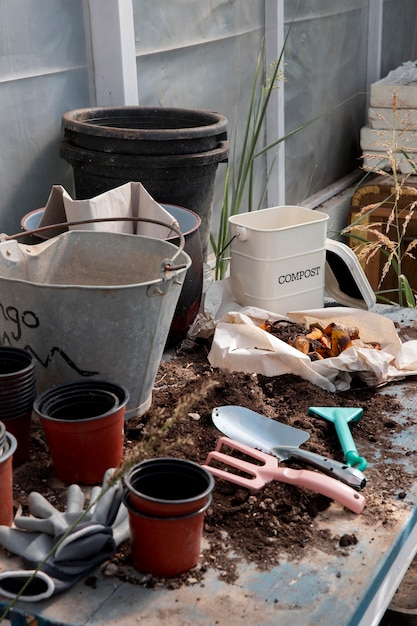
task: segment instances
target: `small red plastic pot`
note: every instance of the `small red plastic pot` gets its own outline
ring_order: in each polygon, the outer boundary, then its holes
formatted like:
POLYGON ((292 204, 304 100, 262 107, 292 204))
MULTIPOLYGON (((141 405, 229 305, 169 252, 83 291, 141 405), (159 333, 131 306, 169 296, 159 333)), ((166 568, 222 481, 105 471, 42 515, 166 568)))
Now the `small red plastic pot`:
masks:
POLYGON ((131 504, 129 491, 125 489, 123 500, 128 509, 130 533, 131 537, 130 551, 134 566, 137 571, 149 573, 155 576, 166 577, 176 576, 188 571, 198 563, 200 553, 205 511, 211 504, 211 494, 206 500, 205 504, 199 509, 189 514, 171 517, 161 517, 146 515, 136 510, 131 504))
POLYGON ((6 431, 5 444, 0 455, 0 524, 2 525, 11 526, 13 519, 13 477, 12 460, 17 448, 17 441, 15 437, 6 431))
POLYGON ((91 484, 101 483, 106 470, 112 467, 117 467, 122 461, 123 447, 124 416, 129 396, 127 389, 119 385, 102 381, 96 383, 80 381, 57 386, 45 392, 36 398, 33 409, 39 418, 45 433, 56 476, 64 482, 91 484))
POLYGON ((124 481, 129 493, 130 503, 138 512, 148 515, 167 517, 186 515, 195 512, 205 505, 214 486, 213 476, 206 470, 196 463, 187 460, 167 457, 147 460, 133 467, 124 477, 124 481))
POLYGON ((125 484, 124 501, 128 509, 131 538, 131 554, 134 565, 138 571, 147 572, 157 576, 174 576, 187 571, 196 565, 199 557, 204 519, 204 514, 211 501, 211 493, 214 486, 214 478, 207 470, 196 463, 186 460, 168 457, 151 459, 143 462, 132 468, 124 478, 125 484))

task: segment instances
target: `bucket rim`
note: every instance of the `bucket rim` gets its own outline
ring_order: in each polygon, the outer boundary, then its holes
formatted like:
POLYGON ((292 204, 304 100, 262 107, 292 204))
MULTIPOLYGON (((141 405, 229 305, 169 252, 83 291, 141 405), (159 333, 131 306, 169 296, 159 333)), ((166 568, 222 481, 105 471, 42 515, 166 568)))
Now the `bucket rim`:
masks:
MULTIPOLYGON (((160 202, 159 204, 168 211, 171 208, 180 210, 194 217, 196 221, 196 225, 186 231, 181 230, 182 234, 185 236, 190 234, 196 230, 201 226, 201 217, 195 212, 183 206, 177 204, 164 202, 160 202)), ((34 217, 40 217, 36 222, 36 228, 38 227, 41 218, 45 211, 45 207, 40 207, 33 210, 24 215, 21 219, 21 228, 27 233, 35 229, 27 227, 27 221, 34 217)), ((179 237, 175 234, 172 236, 164 238, 168 242, 179 237)), ((50 238, 45 236, 41 231, 36 236, 45 240, 50 238)), ((59 224, 55 225, 52 225, 52 229, 56 226, 59 224)))
MULTIPOLYGON (((58 245, 63 238, 77 238, 100 237, 104 239, 125 238, 134 238, 138 245, 145 240, 157 241, 166 248, 167 256, 162 259, 160 267, 161 273, 160 277, 141 282, 121 284, 80 284, 74 283, 70 284, 48 283, 0 275, 0 279, 12 284, 17 283, 40 287, 44 289, 48 288, 68 290, 72 289, 101 291, 108 289, 116 290, 131 289, 155 286, 170 282, 188 270, 191 265, 192 260, 185 250, 167 240, 154 238, 146 236, 127 233, 116 233, 104 231, 84 230, 70 230, 37 244, 19 244, 16 240, 21 236, 34 233, 35 231, 29 231, 10 236, 0 243, 0 249, 9 245, 23 245, 25 249, 33 247, 38 252, 42 251, 48 247, 58 245), (170 267, 170 262, 180 255, 184 261, 182 265, 170 267), (165 269, 169 276, 163 275, 165 269)), ((46 230, 52 226, 42 227, 46 230)))
POLYGON ((320 211, 319 211, 298 205, 282 205, 280 206, 267 208, 256 211, 248 212, 229 216, 228 221, 229 223, 238 228, 243 228, 247 230, 258 232, 263 232, 267 233, 288 230, 322 223, 329 220, 329 215, 320 211), (255 219, 257 213, 261 213, 264 215, 268 212, 277 212, 277 210, 287 210, 292 209, 302 210, 303 213, 308 214, 315 218, 310 220, 312 221, 266 228, 255 224, 251 224, 245 221, 255 219))

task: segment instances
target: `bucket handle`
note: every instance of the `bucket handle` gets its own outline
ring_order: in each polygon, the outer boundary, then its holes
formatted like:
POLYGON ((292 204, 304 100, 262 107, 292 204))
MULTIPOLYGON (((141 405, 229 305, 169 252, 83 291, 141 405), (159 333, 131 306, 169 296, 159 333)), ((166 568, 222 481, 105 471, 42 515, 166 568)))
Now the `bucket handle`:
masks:
POLYGON ((179 227, 157 220, 149 218, 129 217, 109 217, 105 218, 91 218, 82 220, 63 222, 57 224, 53 224, 26 231, 12 235, 4 235, 4 241, 16 240, 22 237, 27 236, 35 235, 39 233, 46 232, 52 229, 86 224, 104 222, 117 222, 122 221, 151 223, 166 227, 176 233, 180 240, 177 251, 171 259, 167 259, 162 262, 161 270, 163 274, 167 271, 174 271, 185 268, 187 264, 173 265, 173 262, 184 249, 185 243, 185 238, 179 227))
MULTIPOLYGON (((245 228, 240 229, 242 230, 237 230, 236 232, 227 242, 217 255, 217 259, 221 260, 223 259, 222 255, 231 244, 236 238, 240 238, 241 241, 246 241, 248 237, 247 232, 245 228)), ((223 260, 230 260, 230 257, 224 259, 223 260)))

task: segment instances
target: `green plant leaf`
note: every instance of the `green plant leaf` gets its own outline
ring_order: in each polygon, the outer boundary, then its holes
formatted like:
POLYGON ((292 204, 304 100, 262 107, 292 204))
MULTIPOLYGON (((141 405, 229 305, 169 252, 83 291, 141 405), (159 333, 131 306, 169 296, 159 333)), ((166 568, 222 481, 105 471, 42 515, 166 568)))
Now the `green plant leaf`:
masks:
POLYGON ((261 209, 265 200, 271 171, 267 171, 262 192, 259 198, 255 199, 255 171, 254 167, 256 159, 265 154, 320 119, 339 108, 356 96, 351 96, 337 105, 295 128, 266 146, 259 145, 263 136, 268 106, 272 96, 273 91, 283 79, 281 72, 284 52, 301 0, 297 0, 292 18, 289 22, 283 45, 278 58, 270 67, 268 76, 264 62, 264 42, 261 47, 255 68, 243 135, 243 142, 238 156, 235 132, 232 149, 227 166, 224 194, 216 241, 213 235, 210 236, 211 245, 216 257, 215 272, 215 280, 223 279, 227 273, 229 261, 229 257, 218 253, 225 250, 230 242, 229 217, 240 212, 243 201, 247 198, 247 211, 261 209))
POLYGON ((403 273, 399 277, 399 287, 404 297, 407 304, 407 307, 412 308, 417 308, 417 301, 407 278, 403 273))

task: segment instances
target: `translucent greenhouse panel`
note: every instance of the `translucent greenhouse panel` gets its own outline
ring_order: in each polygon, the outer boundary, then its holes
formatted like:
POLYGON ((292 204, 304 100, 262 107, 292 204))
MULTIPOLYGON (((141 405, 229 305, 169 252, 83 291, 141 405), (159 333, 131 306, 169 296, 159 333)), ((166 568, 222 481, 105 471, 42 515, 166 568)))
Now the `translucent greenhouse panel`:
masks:
POLYGON ((399 66, 404 62, 417 60, 417 8, 415 0, 384 0, 383 6, 384 10, 383 16, 381 62, 381 77, 386 76, 389 71, 399 66), (401 32, 401 36, 397 35, 401 32))
POLYGON ((5 149, 0 152, 0 175, 2 192, 0 199, 0 232, 11 234, 20 231, 20 219, 26 213, 46 203, 52 185, 58 182, 69 185, 71 181, 69 167, 59 157, 61 118, 63 111, 90 104, 89 79, 87 68, 83 0, 3 0, 0 4, 0 98, 1 106, 0 133, 5 149))
MULTIPOLYGON (((244 0, 237 2, 226 2, 222 0, 152 0, 134 0, 136 47, 140 104, 214 110, 226 116, 229 122, 229 138, 233 155, 233 144, 241 145, 257 59, 261 47, 264 30, 264 15, 263 2, 244 0)), ((216 235, 223 194, 226 165, 220 164, 217 171, 212 229, 216 235)))
MULTIPOLYGON (((355 159, 360 155, 359 130, 365 120, 365 106, 368 3, 364 0, 328 0, 318 3, 301 3, 285 51, 286 74, 285 93, 285 124, 287 132, 319 116, 323 116, 286 142, 286 201, 290 204, 298 203, 345 175, 361 163, 355 159)), ((295 0, 287 0, 285 18, 289 19, 294 10, 295 0)))

